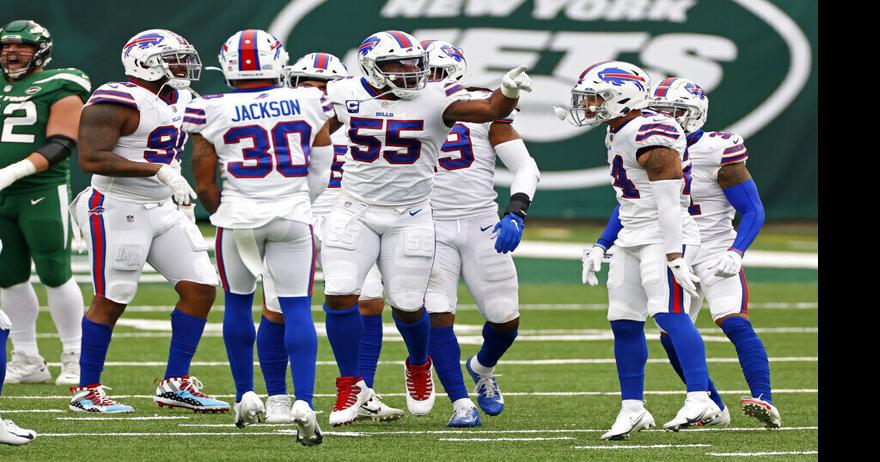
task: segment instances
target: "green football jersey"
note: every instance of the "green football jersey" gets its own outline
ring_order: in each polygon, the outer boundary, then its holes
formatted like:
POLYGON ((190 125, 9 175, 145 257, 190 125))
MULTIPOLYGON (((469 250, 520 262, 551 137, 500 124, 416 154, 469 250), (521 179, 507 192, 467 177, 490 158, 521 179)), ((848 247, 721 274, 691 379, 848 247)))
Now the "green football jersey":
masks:
MULTIPOLYGON (((76 68, 46 70, 34 73, 21 80, 9 82, 0 71, 0 143, 0 169, 27 157, 46 143, 46 129, 51 107, 56 101, 71 95, 78 95, 84 102, 88 99, 91 89, 91 84, 87 75, 76 68)), ((0 194, 25 192, 30 190, 67 183, 69 179, 69 159, 65 159, 46 170, 20 179, 5 189, 0 194)))

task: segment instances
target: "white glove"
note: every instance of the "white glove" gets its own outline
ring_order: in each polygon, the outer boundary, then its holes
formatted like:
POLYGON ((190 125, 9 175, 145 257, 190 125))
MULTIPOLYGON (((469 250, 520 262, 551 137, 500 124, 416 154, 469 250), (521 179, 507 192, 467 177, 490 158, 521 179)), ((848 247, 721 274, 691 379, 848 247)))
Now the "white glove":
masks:
POLYGON ((508 98, 514 99, 519 97, 520 90, 528 92, 532 92, 532 83, 530 77, 524 72, 527 67, 526 65, 521 65, 511 70, 503 76, 500 91, 508 98))
POLYGON ((184 177, 177 171, 167 165, 163 165, 156 174, 157 178, 171 189, 172 195, 172 199, 176 205, 188 205, 192 203, 192 199, 196 199, 197 195, 184 177))
POLYGON ((2 309, 0 309, 0 330, 10 330, 12 326, 12 322, 11 321, 2 309))
POLYGON ((670 268, 677 283, 689 294, 694 297, 698 297, 698 292, 697 294, 695 283, 700 282, 700 278, 695 275, 690 267, 682 257, 680 257, 672 261, 667 262, 668 267, 670 268))
POLYGON ((0 191, 1 191, 23 177, 36 173, 36 168, 34 164, 26 159, 22 160, 0 169, 0 191))
POLYGON ((742 265, 742 256, 737 252, 729 249, 727 252, 717 259, 715 263, 712 267, 716 276, 727 278, 737 275, 741 271, 742 265))
POLYGON ((194 213, 195 208, 194 204, 190 203, 189 205, 178 205, 178 209, 182 211, 191 222, 195 224, 196 222, 195 211, 194 213))
POLYGON ((594 245, 591 249, 583 249, 582 266, 582 283, 592 286, 598 286, 598 279, 596 275, 601 270, 601 264, 605 255, 605 249, 598 245, 594 245))

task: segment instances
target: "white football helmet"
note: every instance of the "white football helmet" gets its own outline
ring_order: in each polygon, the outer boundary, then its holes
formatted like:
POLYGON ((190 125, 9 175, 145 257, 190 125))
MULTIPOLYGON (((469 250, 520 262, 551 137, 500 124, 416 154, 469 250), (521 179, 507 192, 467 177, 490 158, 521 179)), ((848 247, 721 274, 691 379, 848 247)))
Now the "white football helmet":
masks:
POLYGON ((191 82, 199 79, 202 66, 198 53, 192 45, 179 35, 171 31, 163 29, 150 29, 137 34, 127 41, 122 50, 121 59, 125 70, 125 74, 146 81, 157 81, 163 78, 168 78, 168 85, 178 89, 187 88, 191 82))
POLYGON ((349 76, 347 69, 340 59, 332 54, 320 52, 315 52, 306 55, 296 61, 293 65, 285 67, 283 71, 284 79, 285 83, 291 87, 296 87, 301 80, 319 80, 326 81, 339 79, 349 76))
POLYGON ((579 126, 593 125, 624 116, 631 111, 646 108, 649 102, 650 77, 644 70, 632 64, 620 61, 610 61, 592 65, 582 72, 572 90, 572 104, 568 111, 574 125, 579 126), (601 104, 595 105, 598 96, 602 98, 601 104))
POLYGON ((416 38, 405 32, 391 30, 376 33, 365 39, 359 47, 358 52, 358 60, 363 74, 368 83, 378 89, 388 88, 393 94, 402 99, 412 99, 425 87, 429 75, 427 53, 416 38), (397 67, 398 71, 382 70, 391 66, 397 67))
POLYGON ((282 70, 287 64, 289 57, 284 47, 277 38, 265 31, 256 29, 247 29, 235 33, 222 45, 218 58, 221 69, 228 85, 232 86, 231 81, 238 80, 269 79, 280 83, 282 76, 282 70))
POLYGON ((420 43, 428 54, 429 74, 432 78, 434 75, 434 68, 439 69, 443 72, 440 80, 447 79, 451 79, 459 81, 463 80, 467 71, 467 63, 461 49, 454 46, 448 42, 436 40, 425 40, 420 43))
POLYGON ((708 98, 702 88, 694 82, 683 78, 670 77, 660 82, 652 91, 652 96, 649 105, 651 109, 664 114, 675 119, 688 134, 697 131, 705 124, 708 114, 708 98))

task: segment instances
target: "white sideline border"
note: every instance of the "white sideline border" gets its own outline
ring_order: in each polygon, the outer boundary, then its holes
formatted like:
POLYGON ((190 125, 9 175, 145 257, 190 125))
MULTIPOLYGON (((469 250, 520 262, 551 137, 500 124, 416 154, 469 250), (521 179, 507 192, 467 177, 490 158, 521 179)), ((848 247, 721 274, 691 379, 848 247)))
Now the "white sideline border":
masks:
POLYGON ((758 457, 771 456, 794 455, 818 455, 818 450, 810 450, 808 451, 785 451, 763 452, 751 452, 729 453, 706 453, 706 455, 717 457, 758 457))

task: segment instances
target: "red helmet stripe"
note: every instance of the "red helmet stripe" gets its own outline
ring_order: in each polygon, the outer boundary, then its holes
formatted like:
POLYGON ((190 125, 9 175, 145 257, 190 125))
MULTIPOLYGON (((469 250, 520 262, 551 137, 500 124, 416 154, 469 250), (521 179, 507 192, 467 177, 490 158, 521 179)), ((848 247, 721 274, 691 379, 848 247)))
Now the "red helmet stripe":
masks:
POLYGON ((243 31, 240 37, 239 45, 238 49, 239 53, 239 71, 255 71, 260 69, 259 59, 257 51, 257 31, 252 29, 243 31))

